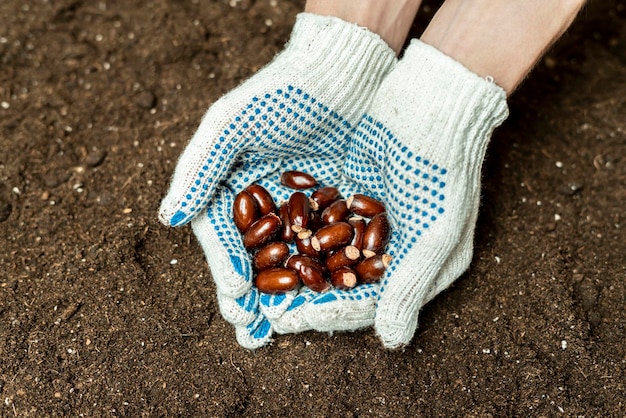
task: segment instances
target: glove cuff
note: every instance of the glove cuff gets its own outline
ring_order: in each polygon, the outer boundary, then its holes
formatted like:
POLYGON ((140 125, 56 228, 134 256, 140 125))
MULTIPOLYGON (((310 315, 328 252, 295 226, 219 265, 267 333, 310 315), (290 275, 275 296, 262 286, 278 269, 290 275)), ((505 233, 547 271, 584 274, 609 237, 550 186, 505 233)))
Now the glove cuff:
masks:
MULTIPOLYGON (((435 146, 440 149, 448 146, 457 148, 461 137, 465 148, 479 154, 483 151, 490 137, 491 132, 505 120, 508 114, 505 91, 490 80, 480 77, 453 59, 433 47, 418 40, 413 39, 393 73, 393 77, 388 77, 381 89, 387 97, 383 99, 389 103, 386 112, 392 120, 400 116, 405 119, 404 126, 409 129, 420 125, 422 133, 427 136, 436 131, 441 141, 429 141, 428 145, 435 146), (411 103, 410 109, 398 109, 398 103, 411 103), (409 100, 399 101, 396 97, 402 97, 409 100), (390 86, 385 83, 396 84, 390 86)), ((415 131, 408 131, 400 136, 408 140, 421 141, 415 135, 415 131)))
POLYGON ((308 74, 308 84, 317 86, 324 85, 330 87, 317 96, 319 101, 331 106, 335 106, 335 110, 349 117, 349 112, 367 107, 372 96, 372 90, 377 88, 396 60, 395 53, 381 37, 367 29, 335 17, 324 16, 308 13, 300 13, 297 17, 290 39, 279 59, 289 61, 288 67, 302 73, 308 74), (345 102, 345 98, 350 98, 350 103, 345 102))

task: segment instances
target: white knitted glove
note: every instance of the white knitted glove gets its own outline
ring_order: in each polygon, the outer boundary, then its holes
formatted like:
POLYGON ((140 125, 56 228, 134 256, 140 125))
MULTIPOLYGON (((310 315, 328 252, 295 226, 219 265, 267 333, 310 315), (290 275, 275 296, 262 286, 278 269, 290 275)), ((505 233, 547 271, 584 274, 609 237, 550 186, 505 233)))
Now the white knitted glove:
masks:
POLYGON ((351 330, 373 324, 384 345, 391 349, 409 343, 415 332, 421 307, 446 288, 467 269, 472 258, 474 230, 479 206, 481 166, 492 131, 508 116, 505 92, 493 83, 479 77, 429 45, 413 40, 399 63, 383 82, 368 112, 361 121, 351 143, 345 174, 362 187, 361 192, 385 201, 393 230, 393 236, 388 247, 393 260, 380 286, 369 286, 348 292, 334 291, 320 295, 303 295, 278 321, 274 328, 283 332, 298 330, 297 324, 307 323, 309 327, 320 331, 351 330))
POLYGON ((299 169, 331 182, 337 175, 337 167, 343 165, 350 132, 368 106, 383 77, 395 61, 395 54, 378 35, 336 18, 303 13, 298 16, 289 42, 282 53, 245 83, 220 99, 207 111, 198 129, 178 162, 169 192, 162 202, 159 217, 164 224, 175 226, 182 225, 193 219, 193 229, 204 251, 215 282, 221 314, 237 327, 237 339, 244 347, 253 348, 266 344, 271 338, 272 328, 267 319, 278 317, 289 305, 294 295, 262 296, 251 286, 252 272, 249 256, 243 247, 241 237, 232 220, 232 205, 235 195, 249 184, 259 182, 278 197, 287 193, 278 189, 278 175, 288 169, 299 169))
POLYGON ((283 52, 277 55, 273 61, 240 86, 224 96, 210 107, 193 137, 180 158, 168 193, 161 203, 159 218, 166 225, 178 226, 186 223, 202 211, 214 193, 218 183, 226 178, 234 164, 244 159, 246 152, 255 153, 257 157, 272 158, 297 154, 326 153, 330 155, 336 150, 342 150, 341 143, 346 130, 357 122, 367 107, 383 76, 395 60, 395 54, 379 36, 365 29, 337 18, 301 13, 297 18, 291 37, 283 52), (320 149, 319 142, 328 138, 337 139, 333 149, 320 149))

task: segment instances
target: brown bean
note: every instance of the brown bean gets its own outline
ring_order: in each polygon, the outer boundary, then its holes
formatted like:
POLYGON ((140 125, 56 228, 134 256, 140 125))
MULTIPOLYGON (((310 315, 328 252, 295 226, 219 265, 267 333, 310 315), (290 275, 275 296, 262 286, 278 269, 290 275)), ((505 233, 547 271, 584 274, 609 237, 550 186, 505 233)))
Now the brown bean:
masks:
POLYGON ((289 255, 289 246, 283 242, 272 242, 259 249, 253 257, 253 264, 255 268, 260 271, 270 267, 276 267, 283 264, 289 255))
POLYGON ((341 199, 334 202, 330 205, 323 211, 321 216, 322 220, 325 224, 330 224, 336 222, 345 221, 348 216, 350 212, 347 207, 345 200, 341 199))
POLYGON ((331 287, 330 282, 325 278, 324 272, 312 266, 304 264, 300 266, 299 272, 299 276, 303 284, 308 287, 312 290, 316 292, 323 292, 328 291, 331 287))
POLYGON ((326 266, 328 270, 333 271, 341 267, 347 266, 351 266, 355 264, 359 261, 360 255, 360 251, 354 246, 350 245, 345 247, 341 248, 331 255, 326 259, 326 266))
POLYGON ((354 233, 352 226, 346 222, 337 222, 320 228, 311 239, 311 246, 318 251, 327 252, 339 248, 348 244, 352 240, 354 233))
POLYGON ((366 228, 363 237, 363 252, 370 251, 375 254, 383 253, 388 242, 389 238, 390 225, 385 211, 377 214, 371 219, 366 228))
POLYGON ((383 276, 386 269, 389 265, 391 261, 391 256, 387 254, 377 254, 358 263, 354 268, 358 276, 360 283, 374 283, 379 281, 383 276))
POLYGON ((312 236, 307 238, 301 239, 296 237, 295 240, 296 246, 300 254, 303 254, 318 258, 320 258, 322 255, 319 250, 315 249, 312 245, 312 236))
POLYGON ((323 210, 331 204, 337 200, 342 198, 341 194, 336 187, 329 186, 327 187, 323 187, 315 191, 311 195, 311 199, 317 203, 318 207, 319 208, 315 210, 323 210))
POLYGON ((259 210, 260 215, 263 216, 276 211, 276 205, 273 199, 268 191, 262 186, 258 184, 253 184, 248 186, 245 190, 256 200, 257 206, 259 210))
POLYGON ((284 266, 299 272, 301 266, 306 265, 310 266, 319 270, 325 273, 327 272, 325 267, 323 263, 319 259, 312 256, 305 255, 301 254, 294 254, 288 258, 284 266))
POLYGON ((254 277, 254 284, 260 292, 272 294, 286 292, 295 289, 298 285, 300 280, 298 274, 294 270, 278 267, 272 267, 261 271, 254 277))
POLYGON ((347 290, 351 289, 355 287, 357 283, 357 275, 355 271, 349 267, 345 266, 332 271, 331 276, 331 282, 334 287, 341 290, 347 290))
POLYGON ((352 240, 350 244, 354 246, 358 249, 361 250, 363 246, 363 236, 366 229, 366 222, 363 218, 357 217, 351 217, 348 221, 352 226, 354 230, 354 235, 352 240))
POLYGON ((279 217, 273 213, 270 213, 262 217, 252 224, 243 236, 243 244, 246 249, 250 249, 257 248, 273 240, 276 235, 279 231, 281 226, 281 221, 279 217))
POLYGON ((292 230, 289 215, 289 206, 288 202, 284 202, 280 207, 278 212, 282 222, 282 225, 280 233, 280 238, 285 242, 292 242, 295 237, 295 232, 292 230))
POLYGON ((321 215, 319 212, 311 212, 310 219, 308 225, 308 229, 309 229, 314 232, 325 225, 322 220, 321 215))
POLYGON ((259 218, 259 214, 256 201, 247 191, 243 190, 235 197, 233 208, 233 220, 238 229, 244 234, 252 224, 259 218))
POLYGON ((289 217, 292 230, 297 233, 304 229, 306 229, 310 218, 310 209, 308 196, 301 192, 295 192, 290 197, 288 202, 289 204, 289 217))
POLYGON ((299 171, 294 170, 290 171, 287 171, 282 174, 280 178, 281 184, 287 187, 294 189, 305 189, 313 187, 317 185, 317 182, 314 177, 309 174, 299 171))
POLYGON ((315 258, 300 254, 295 254, 290 257, 285 264, 285 267, 295 270, 305 286, 316 292, 324 292, 330 288, 330 284, 326 278, 328 271, 322 262, 315 258))
POLYGON ((355 194, 347 199, 347 205, 349 210, 358 215, 370 218, 377 214, 385 211, 385 207, 383 203, 369 196, 361 194, 355 194))

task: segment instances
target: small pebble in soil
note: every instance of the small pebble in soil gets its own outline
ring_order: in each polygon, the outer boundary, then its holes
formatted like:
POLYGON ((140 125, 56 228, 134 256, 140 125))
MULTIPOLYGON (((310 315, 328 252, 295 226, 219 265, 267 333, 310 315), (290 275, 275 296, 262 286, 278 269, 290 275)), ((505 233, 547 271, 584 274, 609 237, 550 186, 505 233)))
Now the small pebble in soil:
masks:
POLYGON ((563 185, 558 188, 558 192, 564 195, 571 196, 572 196, 578 193, 583 189, 583 185, 579 183, 575 182, 570 182, 569 184, 563 185))
POLYGON ((54 188, 67 181, 71 176, 71 172, 47 172, 42 178, 44 183, 46 187, 50 188, 54 188))
POLYGON ((143 91, 145 92, 140 93, 135 100, 135 103, 140 107, 145 109, 149 109, 153 108, 156 103, 156 97, 152 92, 148 91, 143 91))
POLYGON ((100 165, 105 159, 107 154, 106 151, 97 149, 93 149, 86 157, 84 161, 84 164, 89 167, 96 167, 100 165))

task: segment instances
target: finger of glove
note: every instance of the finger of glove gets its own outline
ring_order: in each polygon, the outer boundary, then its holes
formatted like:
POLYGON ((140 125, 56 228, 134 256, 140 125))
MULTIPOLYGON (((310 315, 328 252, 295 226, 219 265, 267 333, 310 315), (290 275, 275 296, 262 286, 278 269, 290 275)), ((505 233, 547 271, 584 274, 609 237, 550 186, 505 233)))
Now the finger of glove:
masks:
POLYGON ((241 128, 240 123, 235 120, 240 117, 241 110, 228 108, 229 99, 223 98, 212 106, 206 113, 197 130, 183 152, 178 162, 167 194, 161 203, 159 211, 159 218, 162 223, 171 226, 178 226, 186 224, 201 212, 213 195, 218 183, 230 169, 237 154, 242 151, 243 135, 237 135, 241 128), (231 116, 234 110, 235 116, 231 116))
POLYGON ((297 289, 292 291, 275 294, 260 293, 259 306, 262 313, 270 320, 276 319, 283 315, 285 312, 293 302, 298 293, 297 289))
POLYGON ((185 224, 198 215, 212 196, 217 184, 231 168, 238 155, 246 151, 260 159, 267 159, 293 155, 319 155, 333 157, 344 154, 351 126, 343 119, 318 103, 313 106, 290 96, 289 89, 278 89, 274 92, 252 96, 247 104, 231 99, 232 93, 221 99, 209 109, 190 143, 184 151, 178 164, 168 193, 162 202, 159 215, 160 220, 167 225, 177 226, 185 224), (318 112, 333 114, 323 117, 318 112), (316 106, 322 107, 316 111, 316 106))
POLYGON ((272 324, 275 331, 280 334, 297 333, 307 331, 312 329, 312 327, 308 322, 304 313, 304 309, 308 302, 318 296, 320 294, 313 291, 306 287, 302 287, 291 303, 280 317, 272 319, 272 324))
POLYGON ((303 309, 303 315, 312 328, 318 331, 328 332, 333 331, 352 331, 373 325, 379 290, 377 284, 361 284, 350 290, 344 290, 334 289, 319 295, 307 302, 303 309))
POLYGON ((236 299, 246 294, 252 286, 252 269, 250 257, 244 249, 241 236, 232 219, 232 203, 234 199, 233 193, 225 188, 218 188, 212 202, 202 214, 193 220, 192 229, 203 250, 218 292, 226 296, 236 299))
POLYGON ((406 236, 404 240, 399 240, 401 245, 386 272, 380 287, 380 295, 376 311, 375 328, 384 345, 389 348, 396 348, 408 344, 414 335, 418 322, 419 311, 435 287, 443 266, 449 258, 458 239, 456 234, 451 233, 446 237, 438 237, 431 234, 428 241, 411 242, 406 236))
POLYGON ((256 288, 252 287, 247 293, 237 299, 223 294, 217 291, 217 298, 220 312, 225 320, 236 326, 246 326, 253 322, 260 314, 259 303, 259 293, 256 288))
POLYGON ((238 342, 242 347, 253 350, 266 345, 272 341, 273 328, 269 320, 262 315, 259 315, 255 321, 246 326, 236 326, 235 328, 236 338, 238 342))
POLYGON ((465 225, 461 239, 458 234, 458 228, 437 228, 421 241, 414 238, 423 236, 410 233, 408 226, 393 236, 390 242, 390 251, 394 256, 380 286, 380 294, 376 310, 375 328, 384 345, 389 348, 396 348, 408 344, 412 338, 417 327, 420 309, 439 293, 445 289, 465 271, 471 262, 472 255, 473 223, 465 225))

